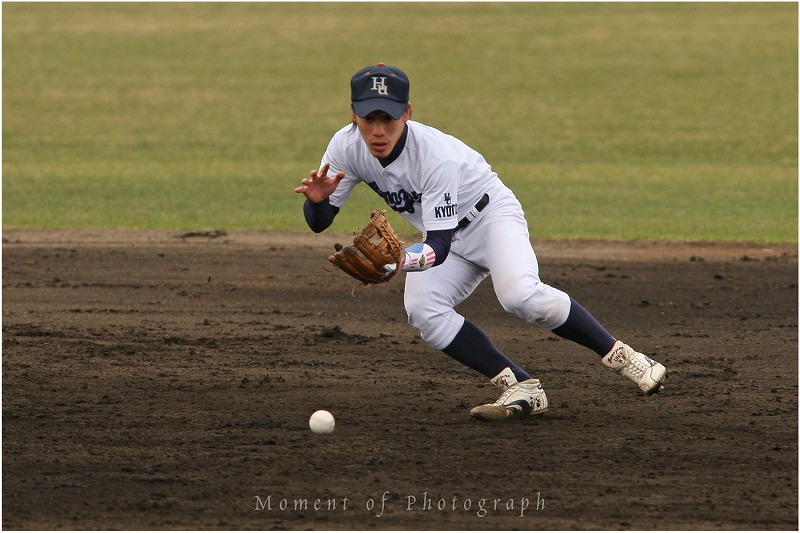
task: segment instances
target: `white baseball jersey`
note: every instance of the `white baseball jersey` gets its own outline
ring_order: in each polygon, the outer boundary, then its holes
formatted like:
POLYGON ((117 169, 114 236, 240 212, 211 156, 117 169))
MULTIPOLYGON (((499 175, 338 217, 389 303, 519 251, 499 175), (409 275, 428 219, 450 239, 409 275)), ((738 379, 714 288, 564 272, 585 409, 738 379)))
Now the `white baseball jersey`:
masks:
POLYGON ((500 179, 482 155, 454 137, 421 123, 409 120, 407 140, 401 154, 385 168, 369 151, 357 127, 349 125, 335 133, 320 163, 330 163, 329 176, 334 176, 342 170, 346 175, 329 199, 331 205, 342 208, 353 189, 360 181, 365 182, 414 227, 424 233, 431 230, 446 230, 455 228, 460 220, 480 199, 485 193, 500 183, 500 179))

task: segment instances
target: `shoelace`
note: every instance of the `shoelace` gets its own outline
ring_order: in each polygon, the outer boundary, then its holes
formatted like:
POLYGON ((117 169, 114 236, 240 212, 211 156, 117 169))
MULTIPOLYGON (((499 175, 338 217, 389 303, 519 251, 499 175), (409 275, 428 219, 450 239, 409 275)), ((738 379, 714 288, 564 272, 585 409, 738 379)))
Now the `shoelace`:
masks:
POLYGON ((518 385, 513 385, 507 389, 493 405, 505 405, 506 400, 519 389, 518 385))
POLYGON ((637 380, 645 374, 645 372, 651 367, 645 362, 640 360, 635 353, 630 356, 629 361, 625 364, 621 370, 625 374, 637 379, 637 380))

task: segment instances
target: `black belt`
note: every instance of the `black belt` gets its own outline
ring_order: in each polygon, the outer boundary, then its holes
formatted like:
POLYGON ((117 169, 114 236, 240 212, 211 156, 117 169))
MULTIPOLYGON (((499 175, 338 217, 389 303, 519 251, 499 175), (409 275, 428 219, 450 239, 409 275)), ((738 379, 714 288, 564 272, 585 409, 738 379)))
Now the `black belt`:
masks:
POLYGON ((489 196, 487 192, 475 205, 474 208, 475 214, 470 217, 471 212, 466 216, 459 221, 456 231, 466 228, 474 219, 477 215, 477 213, 481 212, 486 206, 489 202, 489 196))

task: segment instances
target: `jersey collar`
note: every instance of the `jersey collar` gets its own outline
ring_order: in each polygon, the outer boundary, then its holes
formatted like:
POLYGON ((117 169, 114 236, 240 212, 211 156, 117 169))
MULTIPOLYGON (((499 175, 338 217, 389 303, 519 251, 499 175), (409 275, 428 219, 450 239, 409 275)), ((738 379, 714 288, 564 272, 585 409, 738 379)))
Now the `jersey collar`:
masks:
POLYGON ((408 131, 408 127, 407 123, 406 123, 402 134, 392 151, 386 158, 377 158, 382 167, 385 168, 397 159, 401 154, 406 142, 408 131))

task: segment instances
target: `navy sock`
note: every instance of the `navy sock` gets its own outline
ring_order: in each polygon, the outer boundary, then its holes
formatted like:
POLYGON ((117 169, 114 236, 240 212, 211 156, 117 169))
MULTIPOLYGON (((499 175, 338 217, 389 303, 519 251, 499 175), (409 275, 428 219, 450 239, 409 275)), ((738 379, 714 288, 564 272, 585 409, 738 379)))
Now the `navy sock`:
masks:
POLYGON ((552 330, 552 332, 561 337, 577 343, 594 351, 602 357, 610 351, 616 341, 598 322, 592 315, 575 300, 571 298, 571 307, 568 318, 564 324, 552 330))
POLYGON ((530 375, 515 364, 506 356, 496 348, 486 334, 469 321, 465 320, 464 324, 452 342, 442 350, 447 355, 491 379, 495 377, 507 367, 511 369, 518 381, 530 380, 530 375))

